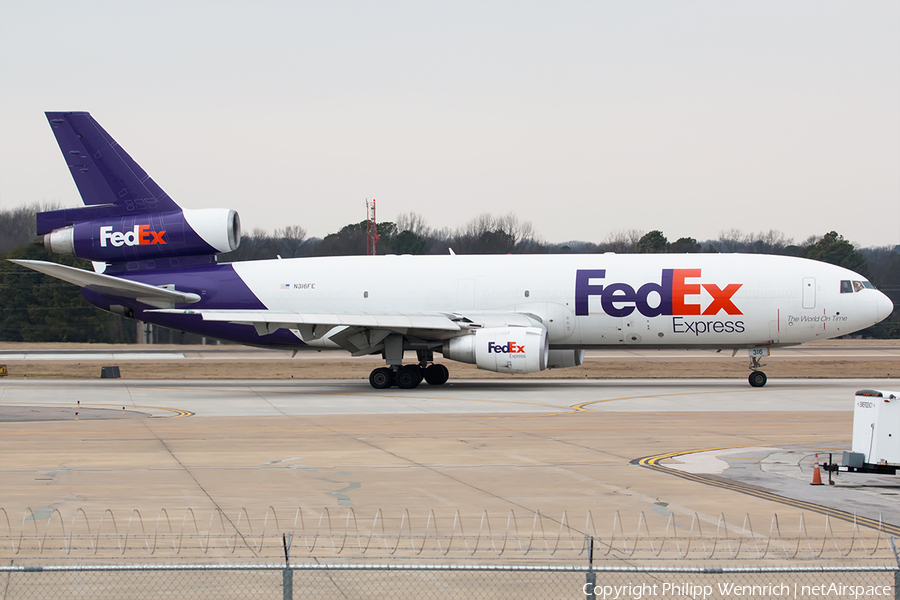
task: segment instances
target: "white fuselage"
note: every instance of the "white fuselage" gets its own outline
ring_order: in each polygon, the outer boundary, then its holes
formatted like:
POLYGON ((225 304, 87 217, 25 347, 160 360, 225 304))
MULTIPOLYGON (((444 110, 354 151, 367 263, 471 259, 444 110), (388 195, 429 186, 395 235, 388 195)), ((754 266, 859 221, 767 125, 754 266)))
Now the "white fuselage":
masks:
POLYGON ((846 269, 817 261, 781 256, 727 254, 600 255, 482 255, 342 257, 292 259, 233 263, 234 270, 270 311, 334 314, 453 314, 490 324, 491 315, 519 313, 535 316, 547 328, 551 348, 590 348, 611 346, 735 348, 789 345, 844 335, 876 323, 888 315, 893 307, 885 295, 870 286, 842 293, 841 282, 865 282, 863 277, 846 269))

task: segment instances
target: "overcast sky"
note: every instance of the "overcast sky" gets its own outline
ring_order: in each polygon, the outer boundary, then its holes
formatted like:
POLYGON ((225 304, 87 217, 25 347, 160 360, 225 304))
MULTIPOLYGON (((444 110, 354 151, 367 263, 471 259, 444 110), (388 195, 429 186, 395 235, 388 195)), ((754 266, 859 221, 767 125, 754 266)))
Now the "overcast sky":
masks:
POLYGON ((749 233, 777 228, 797 241, 834 230, 864 247, 900 244, 900 1, 814 1, 362 2, 95 1, 0 0, 0 209, 49 200, 73 206, 81 202, 42 111, 87 109, 178 203, 188 208, 223 207, 239 211, 245 230, 300 225, 316 237, 365 218, 365 198, 377 198, 379 221, 415 210, 433 227, 456 227, 482 212, 517 214, 551 242, 578 240, 599 242, 618 229, 662 230, 672 242, 683 235, 706 240, 734 227, 749 233))

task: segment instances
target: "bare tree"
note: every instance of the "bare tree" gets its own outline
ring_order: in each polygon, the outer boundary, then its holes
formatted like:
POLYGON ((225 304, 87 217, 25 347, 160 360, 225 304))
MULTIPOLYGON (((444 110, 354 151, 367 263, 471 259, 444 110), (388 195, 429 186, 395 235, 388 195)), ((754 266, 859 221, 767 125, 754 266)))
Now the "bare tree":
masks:
POLYGON ((720 231, 719 238, 715 241, 715 245, 718 251, 724 253, 730 253, 739 252, 747 245, 748 241, 747 236, 739 229, 733 228, 727 231, 720 231))
POLYGON ((280 237, 288 239, 298 240, 302 241, 306 238, 307 232, 304 228, 298 225, 290 225, 280 230, 276 229, 274 233, 276 237, 280 237))
POLYGON ((43 204, 35 203, 30 205, 10 209, 0 210, 0 252, 4 252, 33 241, 36 236, 36 213, 59 209, 59 203, 49 203, 43 204))
POLYGON ((599 245, 599 249, 604 252, 627 253, 633 253, 637 251, 641 238, 645 235, 644 231, 636 229, 631 229, 627 230, 616 230, 609 233, 604 241, 599 245))
POLYGON ((277 239, 277 244, 279 249, 278 254, 285 258, 290 257, 296 257, 301 255, 301 249, 304 245, 307 233, 305 229, 298 225, 287 226, 280 230, 276 229, 273 236, 277 239))
POLYGON ((450 244, 456 251, 464 253, 484 253, 488 254, 543 251, 543 243, 534 231, 533 225, 529 222, 519 221, 518 217, 513 213, 498 217, 488 213, 483 213, 469 221, 454 232, 450 244))
POLYGON ((711 243, 719 252, 728 253, 743 252, 765 254, 784 254, 793 243, 793 239, 785 237, 783 232, 776 230, 771 230, 764 232, 746 234, 738 229, 732 229, 720 232, 719 238, 711 243))
POLYGON ((431 237, 431 229, 427 224, 423 216, 414 212, 407 212, 399 215, 396 220, 396 228, 397 232, 409 231, 418 236, 425 238, 431 237))
POLYGON ((783 253, 785 249, 793 243, 792 239, 785 236, 783 232, 776 230, 770 230, 767 232, 761 232, 757 234, 750 234, 749 239, 749 247, 747 250, 753 253, 770 254, 779 254, 783 253))

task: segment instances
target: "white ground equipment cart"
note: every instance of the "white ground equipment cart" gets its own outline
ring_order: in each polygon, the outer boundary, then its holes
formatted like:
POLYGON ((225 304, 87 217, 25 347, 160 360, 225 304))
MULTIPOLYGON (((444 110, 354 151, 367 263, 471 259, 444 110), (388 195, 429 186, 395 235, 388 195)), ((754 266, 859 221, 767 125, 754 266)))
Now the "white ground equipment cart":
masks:
POLYGON ((900 465, 900 392, 893 392, 865 389, 856 392, 854 408, 852 451, 845 451, 840 465, 828 464, 823 467, 828 471, 839 471, 895 475, 900 465))

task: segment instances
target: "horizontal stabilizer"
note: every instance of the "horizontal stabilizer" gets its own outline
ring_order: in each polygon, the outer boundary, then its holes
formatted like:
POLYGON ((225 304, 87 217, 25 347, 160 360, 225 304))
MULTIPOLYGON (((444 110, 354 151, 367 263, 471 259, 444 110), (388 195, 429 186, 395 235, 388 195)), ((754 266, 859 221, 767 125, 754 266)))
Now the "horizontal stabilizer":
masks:
POLYGON ((98 293, 126 298, 131 298, 145 304, 159 308, 170 308, 178 304, 188 304, 200 301, 200 296, 196 294, 169 289, 123 279, 55 263, 33 260, 9 259, 14 263, 98 293))

